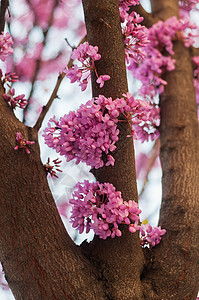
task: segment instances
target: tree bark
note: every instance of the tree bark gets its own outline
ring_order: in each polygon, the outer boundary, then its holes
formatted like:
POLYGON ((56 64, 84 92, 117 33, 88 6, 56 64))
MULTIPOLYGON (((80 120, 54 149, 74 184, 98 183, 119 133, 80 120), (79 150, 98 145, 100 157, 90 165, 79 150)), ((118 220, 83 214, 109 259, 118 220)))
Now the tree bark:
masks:
MULTIPOLYGON (((151 259, 152 263, 151 269, 145 272, 143 278, 143 283, 145 287, 147 299, 191 299, 195 300, 199 289, 199 254, 198 250, 199 228, 198 214, 199 212, 199 190, 198 186, 199 174, 198 165, 199 161, 198 157, 199 141, 197 113, 195 91, 193 84, 193 73, 191 57, 191 52, 185 48, 182 42, 177 41, 174 44, 176 67, 174 71, 166 73, 164 78, 168 83, 163 94, 160 98, 161 117, 160 136, 161 145, 160 154, 163 175, 162 176, 162 204, 160 214, 160 225, 167 230, 167 232, 162 242, 154 248, 151 259), (151 287, 151 295, 149 292, 151 287)), ((154 0, 152 3, 153 13, 164 20, 174 15, 179 15, 177 8, 177 1, 154 0)))
MULTIPOLYGON (((121 30, 118 1, 108 0, 83 0, 88 42, 92 45, 99 47, 99 52, 102 57, 96 64, 97 72, 99 75, 104 74, 110 75, 111 79, 100 89, 98 84, 96 84, 96 76, 92 76, 92 85, 93 97, 97 97, 100 93, 106 97, 121 98, 123 93, 128 91, 126 72, 124 49, 124 43, 121 30)), ((144 259, 138 235, 130 233, 126 225, 122 230, 122 236, 114 239, 109 238, 105 241, 95 237, 94 241, 88 247, 89 254, 98 264, 103 272, 103 279, 108 296, 112 299, 142 299, 142 291, 140 279, 140 275, 142 271, 144 259)), ((113 155, 115 159, 115 165, 98 169, 93 172, 99 182, 109 182, 113 184, 117 190, 121 191, 123 199, 127 201, 131 199, 137 201, 138 197, 137 191, 133 139, 126 136, 130 133, 130 127, 128 123, 122 122, 118 126, 120 131, 119 140, 117 144, 117 148, 113 155)))
POLYGON ((1 149, 0 164, 1 168, 0 187, 0 207, 1 211, 0 226, 0 257, 7 280, 15 298, 22 300, 36 299, 40 300, 55 299, 105 299, 103 293, 100 282, 97 279, 97 272, 87 259, 82 255, 79 247, 75 245, 68 235, 59 215, 47 183, 45 171, 40 160, 40 153, 37 138, 37 133, 31 128, 26 127, 16 119, 11 109, 3 99, 3 90, 1 87, 0 102, 0 144, 1 149), (37 141, 33 146, 30 154, 25 153, 24 149, 14 150, 16 143, 16 132, 20 131, 25 139, 37 141))

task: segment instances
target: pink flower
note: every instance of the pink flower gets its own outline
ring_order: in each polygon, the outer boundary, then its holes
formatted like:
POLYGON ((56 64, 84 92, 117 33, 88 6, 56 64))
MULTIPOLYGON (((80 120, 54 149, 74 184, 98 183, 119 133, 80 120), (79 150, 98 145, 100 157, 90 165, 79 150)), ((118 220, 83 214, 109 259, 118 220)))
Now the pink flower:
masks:
POLYGON ((103 87, 105 81, 110 79, 110 75, 102 75, 98 77, 95 66, 95 61, 100 59, 102 57, 101 56, 98 52, 98 47, 96 46, 89 45, 88 42, 84 42, 86 43, 82 44, 75 49, 74 49, 72 53, 71 58, 75 60, 76 59, 81 63, 81 67, 75 64, 69 69, 65 71, 66 75, 71 81, 71 83, 78 82, 81 89, 83 92, 87 87, 88 83, 88 79, 90 76, 91 71, 92 72, 96 72, 95 73, 98 78, 96 83, 100 83, 100 87, 103 87))
POLYGON ((155 24, 150 28, 143 31, 143 28, 133 25, 133 21, 130 19, 131 15, 126 17, 127 13, 125 11, 122 16, 123 19, 127 18, 128 21, 125 28, 122 30, 125 37, 125 50, 127 62, 130 64, 128 68, 132 71, 133 75, 143 83, 139 91, 145 98, 148 94, 153 99, 158 94, 162 94, 164 91, 164 86, 168 83, 161 79, 163 73, 167 71, 171 71, 175 69, 175 60, 170 56, 174 54, 173 47, 173 41, 177 39, 183 41, 185 46, 188 47, 194 43, 192 30, 196 26, 184 18, 179 19, 175 16, 168 19, 164 22, 160 21, 155 24), (138 51, 139 57, 136 57, 132 51, 138 51), (167 53, 171 55, 162 55, 163 51, 169 52, 167 53), (138 40, 138 44, 136 41, 130 40, 132 37, 138 40), (139 35, 145 33, 145 38, 141 35, 139 39, 139 35), (141 46, 139 40, 141 41, 142 49, 139 47, 141 46), (139 54, 141 50, 141 55, 139 54))
POLYGON ((57 178, 58 178, 57 173, 56 175, 56 171, 61 172, 63 171, 59 169, 61 161, 62 160, 57 159, 59 158, 53 160, 51 164, 50 163, 50 159, 49 157, 46 164, 44 164, 44 167, 47 175, 50 174, 53 178, 53 176, 57 178))
POLYGON ((96 81, 96 82, 100 84, 100 88, 102 88, 104 85, 104 81, 110 80, 110 76, 108 75, 100 75, 96 81))
POLYGON ((17 97, 14 97, 15 93, 15 89, 12 89, 10 88, 8 93, 7 94, 3 94, 4 100, 9 103, 12 108, 15 109, 16 107, 20 107, 20 108, 24 109, 27 104, 27 100, 24 98, 25 96, 24 94, 16 96, 17 97))
POLYGON ((77 112, 73 111, 56 121, 55 118, 51 118, 47 128, 45 128, 43 136, 47 145, 51 148, 55 149, 57 153, 66 157, 67 161, 75 159, 77 164, 84 162, 92 167, 97 169, 104 166, 114 165, 114 159, 111 154, 116 148, 115 143, 118 141, 119 129, 117 128, 118 118, 121 113, 131 127, 133 124, 132 133, 135 138, 139 137, 143 140, 147 139, 150 134, 155 138, 156 128, 154 128, 159 119, 159 110, 150 105, 146 101, 140 100, 135 100, 133 96, 129 93, 122 98, 113 100, 112 98, 107 98, 102 95, 91 100, 86 103, 81 105, 77 112))
POLYGON ((139 4, 139 0, 119 0, 119 6, 123 9, 127 11, 129 10, 130 6, 134 5, 134 6, 139 4))
POLYGON ((129 16, 129 13, 124 9, 120 9, 120 17, 122 25, 122 32, 124 40, 125 51, 125 55, 127 64, 129 64, 131 59, 132 60, 137 63, 139 63, 144 59, 146 55, 146 51, 145 50, 149 42, 147 29, 143 26, 139 24, 139 23, 143 21, 143 19, 140 15, 133 11, 129 16))
POLYGON ((88 83, 87 79, 85 79, 81 82, 80 82, 79 86, 80 86, 82 91, 84 91, 87 87, 88 83))
POLYGON ((181 10, 181 13, 183 13, 183 15, 189 12, 193 9, 196 9, 196 5, 198 4, 198 0, 181 0, 183 1, 179 1, 179 6, 181 10))
POLYGON ((129 226, 129 230, 131 233, 135 233, 138 229, 139 231, 140 225, 139 227, 137 222, 133 224, 130 224, 129 226))
POLYGON ((2 79, 3 84, 7 83, 8 82, 16 82, 20 79, 18 79, 19 77, 15 74, 17 73, 12 73, 8 72, 10 73, 5 73, 4 77, 1 68, 0 70, 0 76, 2 79))
POLYGON ((22 138, 22 136, 21 132, 17 132, 17 136, 16 138, 17 144, 14 149, 15 150, 21 149, 24 148, 27 154, 30 154, 30 145, 32 145, 36 143, 33 141, 26 141, 26 140, 22 138))
POLYGON ((148 224, 142 224, 140 227, 140 231, 142 238, 142 245, 148 244, 152 247, 160 243, 161 239, 161 238, 166 232, 166 230, 165 229, 161 229, 161 227, 154 227, 153 229, 151 225, 147 223, 148 224))
POLYGON ((72 209, 71 222, 73 227, 78 229, 81 234, 85 228, 87 233, 92 229, 100 238, 105 239, 108 237, 114 238, 116 236, 121 237, 122 233, 119 228, 118 229, 119 224, 125 224, 129 226, 129 231, 133 232, 133 233, 139 230, 138 221, 135 222, 134 220, 139 220, 138 214, 142 211, 138 209, 138 204, 130 200, 129 203, 123 201, 121 197, 121 193, 115 190, 115 188, 112 184, 108 183, 103 183, 95 182, 91 183, 86 180, 82 183, 78 183, 76 186, 76 189, 73 194, 73 198, 69 200, 69 203, 72 204, 72 209))
POLYGON ((102 57, 101 56, 98 52, 98 47, 96 46, 89 45, 89 43, 88 42, 84 42, 86 43, 82 44, 75 49, 74 49, 72 54, 71 57, 73 59, 77 59, 81 62, 83 63, 88 59, 92 59, 93 61, 98 60, 102 57))
POLYGON ((33 77, 35 71, 36 65, 36 59, 32 58, 34 57, 29 57, 28 53, 27 55, 26 53, 23 58, 19 63, 15 65, 16 71, 21 81, 31 81, 33 77))
POLYGON ((65 71, 66 77, 68 77, 71 81, 71 83, 73 83, 77 81, 80 81, 82 76, 82 71, 77 67, 79 66, 75 65, 69 69, 65 71))
POLYGON ((7 33, 4 35, 3 31, 2 34, 0 36, 0 59, 3 61, 5 61, 6 57, 10 54, 13 53, 13 49, 11 47, 13 44, 12 38, 9 33, 7 33))

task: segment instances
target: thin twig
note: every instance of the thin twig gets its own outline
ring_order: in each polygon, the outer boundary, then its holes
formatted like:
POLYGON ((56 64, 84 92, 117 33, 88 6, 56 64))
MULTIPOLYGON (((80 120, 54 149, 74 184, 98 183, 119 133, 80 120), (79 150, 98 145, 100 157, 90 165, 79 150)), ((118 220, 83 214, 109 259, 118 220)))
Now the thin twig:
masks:
POLYGON ((71 45, 67 38, 65 38, 65 40, 69 47, 73 50, 77 47, 71 45))
MULTIPOLYGON (((36 65, 34 75, 33 75, 31 88, 29 96, 27 100, 28 103, 24 110, 23 117, 23 124, 25 121, 26 111, 28 110, 30 102, 30 100, 32 96, 34 89, 34 85, 36 81, 40 68, 41 64, 41 57, 42 51, 40 55, 40 56, 36 61, 36 65)), ((51 26, 53 21, 54 11, 57 6, 59 3, 59 1, 57 0, 54 3, 54 7, 52 9, 50 17, 48 22, 48 26, 47 30, 43 30, 43 50, 46 44, 47 37, 50 27, 51 26)))
MULTIPOLYGON (((41 113, 34 127, 38 132, 41 127, 42 123, 53 101, 57 96, 57 93, 62 81, 65 76, 65 72, 62 72, 58 77, 55 87, 52 93, 46 106, 45 107, 44 105, 41 113)), ((68 69, 72 67, 73 63, 73 59, 71 57, 67 65, 68 69)), ((84 37, 80 42, 78 45, 78 46, 86 41, 86 36, 84 36, 84 37)))
POLYGON ((138 197, 140 198, 138 199, 140 199, 145 190, 147 184, 149 180, 148 179, 149 174, 154 164, 157 157, 158 157, 159 153, 160 142, 159 139, 157 139, 154 144, 152 148, 149 153, 150 158, 149 159, 146 169, 146 174, 144 182, 141 190, 138 197))
POLYGON ((6 10, 9 4, 9 1, 7 0, 1 0, 0 15, 0 34, 4 31, 5 21, 5 16, 6 10))

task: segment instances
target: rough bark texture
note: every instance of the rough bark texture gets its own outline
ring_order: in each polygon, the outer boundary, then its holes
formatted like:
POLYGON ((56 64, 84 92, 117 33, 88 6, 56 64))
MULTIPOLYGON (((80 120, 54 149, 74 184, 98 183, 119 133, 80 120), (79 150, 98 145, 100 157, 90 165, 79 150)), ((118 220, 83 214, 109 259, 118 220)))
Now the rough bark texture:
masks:
POLYGON ((0 123, 0 145, 1 150, 0 163, 1 168, 0 185, 0 257, 7 280, 12 291, 16 299, 43 299, 103 299, 103 292, 96 278, 96 273, 89 263, 81 253, 79 247, 75 245, 68 235, 59 215, 47 183, 44 169, 39 156, 39 147, 37 141, 36 133, 30 128, 26 127, 15 118, 11 110, 2 98, 2 88, 1 93, 0 110, 1 114, 0 123), (24 149, 14 151, 16 134, 19 130, 27 140, 36 140, 36 144, 32 146, 32 150, 30 155, 26 154, 24 149))
MULTIPOLYGON (((102 57, 96 64, 98 75, 105 74, 110 75, 111 79, 105 83, 104 87, 100 88, 96 81, 96 77, 94 74, 92 82, 93 98, 101 94, 107 97, 111 97, 114 99, 122 97, 122 94, 128 92, 124 52, 124 46, 121 28, 118 5, 117 1, 108 0, 98 1, 92 1, 86 0, 83 1, 85 14, 85 18, 87 29, 87 36, 88 40, 91 45, 98 45, 100 53, 102 57), (101 21, 102 17, 105 23, 101 21), (110 26, 109 28, 106 23, 110 26)), ((132 199, 137 200, 137 193, 135 167, 133 140, 125 137, 130 133, 130 127, 128 122, 120 122, 119 125, 120 133, 120 137, 114 156, 116 161, 114 167, 111 166, 92 171, 100 182, 112 182, 118 190, 122 191, 123 198, 126 200, 132 199)))
MULTIPOLYGON (((191 299, 195 300, 199 287, 199 253, 198 249, 199 229, 198 215, 199 211, 199 191, 198 186, 199 174, 198 165, 199 161, 198 157, 199 141, 198 123, 196 109, 195 91, 193 85, 193 72, 190 52, 184 46, 181 42, 175 42, 174 48, 176 63, 176 68, 174 72, 167 73, 164 78, 168 83, 164 93, 161 97, 160 105, 161 109, 161 125, 160 129, 161 143, 160 155, 163 173, 162 182, 163 189, 162 196, 162 205, 160 213, 160 225, 167 230, 164 240, 160 245, 153 250, 152 259, 152 267, 150 271, 146 272, 143 278, 144 285, 151 285, 152 289, 151 295, 146 287, 146 299, 191 299)), ((177 5, 177 1, 158 1, 152 1, 153 12, 165 20, 174 15, 178 15, 177 5)))
MULTIPOLYGON (((106 0, 99 1, 85 0, 83 2, 88 41, 92 45, 98 45, 100 54, 103 56, 96 65, 98 74, 110 74, 111 80, 105 84, 101 90, 96 82, 96 77, 93 75, 92 82, 93 97, 95 97, 101 94, 114 99, 121 96, 128 91, 126 75, 125 59, 124 54, 124 44, 122 35, 118 5, 118 1, 106 0)), ((99 266, 103 271, 103 279, 108 296, 112 299, 142 299, 142 293, 140 281, 140 276, 143 266, 143 254, 139 244, 139 240, 138 235, 134 235, 129 232, 127 228, 123 228, 123 234, 121 238, 108 239, 104 241, 96 237, 89 247, 89 253, 93 260, 96 260, 99 266)), ((125 122, 120 122, 119 127, 120 133, 116 151, 114 153, 115 163, 114 167, 105 167, 93 172, 99 182, 108 182, 113 183, 117 190, 121 191, 124 200, 137 200, 138 196, 137 193, 134 155, 133 140, 126 135, 130 134, 130 125, 125 122)))
POLYGON ((153 16, 160 19, 160 20, 164 21, 173 16, 175 16, 179 17, 178 0, 159 0, 161 1, 155 0, 151 0, 151 4, 152 12, 153 16))
POLYGON ((6 10, 8 6, 9 3, 8 2, 10 1, 6 0, 1 0, 0 7, 0 32, 1 34, 4 30, 5 22, 5 16, 6 10))

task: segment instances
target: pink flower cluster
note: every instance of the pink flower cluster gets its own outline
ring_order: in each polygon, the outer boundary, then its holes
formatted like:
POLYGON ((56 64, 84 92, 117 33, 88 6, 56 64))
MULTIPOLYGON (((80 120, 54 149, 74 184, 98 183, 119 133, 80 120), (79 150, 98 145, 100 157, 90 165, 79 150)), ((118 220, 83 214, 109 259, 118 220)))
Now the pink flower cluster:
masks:
POLYGON ((128 65, 130 60, 131 59, 137 63, 138 63, 142 60, 143 60, 146 55, 145 48, 149 42, 148 38, 147 33, 146 27, 139 24, 139 23, 143 21, 143 17, 140 17, 140 15, 133 11, 130 15, 126 10, 120 8, 120 17, 122 25, 122 33, 124 38, 125 50, 125 55, 127 63, 128 65))
POLYGON ((77 229, 81 235, 85 229, 87 234, 92 229, 97 236, 98 234, 100 238, 105 239, 108 237, 114 238, 116 236, 121 236, 123 232, 118 228, 120 224, 125 224, 129 226, 129 231, 133 233, 140 229, 141 239, 142 239, 141 246, 148 245, 152 247, 160 243, 161 237, 166 233, 166 229, 161 229, 161 226, 152 228, 151 224, 146 224, 138 225, 139 219, 139 215, 142 211, 138 208, 138 204, 134 201, 130 200, 127 202, 122 200, 121 192, 115 190, 115 187, 109 183, 90 182, 86 180, 82 183, 77 183, 75 190, 69 202, 72 206, 71 216, 70 219, 73 227, 77 229))
POLYGON ((22 138, 22 136, 21 132, 17 132, 17 136, 16 138, 17 144, 14 149, 15 150, 21 149, 25 149, 26 153, 29 154, 30 154, 30 145, 32 145, 36 143, 33 141, 26 141, 26 140, 22 138))
POLYGON ((161 228, 160 226, 156 227, 153 228, 149 223, 140 226, 140 231, 142 240, 141 245, 143 246, 147 244, 148 244, 152 247, 160 243, 161 239, 161 238, 166 232, 166 230, 161 228))
POLYGON ((61 172, 63 171, 59 169, 61 161, 62 160, 57 159, 59 158, 52 160, 54 161, 50 162, 50 158, 49 157, 46 164, 44 164, 44 167, 47 175, 50 174, 52 178, 53 176, 57 178, 58 178, 57 173, 56 175, 56 171, 61 172))
POLYGON ((187 28, 194 29, 195 25, 191 24, 190 22, 183 19, 178 20, 176 17, 172 17, 164 22, 160 21, 152 26, 148 31, 148 38, 150 42, 144 49, 146 53, 146 59, 137 63, 133 60, 131 60, 129 68, 132 72, 134 76, 142 82, 142 86, 139 92, 144 96, 149 95, 152 99, 157 93, 161 94, 164 90, 164 86, 168 83, 159 77, 166 71, 171 71, 175 69, 175 60, 168 56, 162 54, 162 52, 166 50, 170 55, 174 55, 173 48, 173 40, 179 39, 183 41, 186 47, 190 46, 194 41, 192 32, 185 33, 187 28))
POLYGON ((96 82, 100 84, 100 88, 104 86, 104 81, 106 81, 110 79, 110 75, 104 75, 98 76, 95 66, 94 61, 100 60, 101 56, 98 52, 98 47, 96 46, 89 45, 88 42, 84 42, 86 43, 82 44, 75 49, 73 51, 71 57, 73 60, 77 59, 81 64, 81 66, 75 65, 65 71, 66 75, 71 81, 71 83, 78 81, 82 91, 84 91, 87 87, 88 83, 88 79, 90 76, 90 72, 95 72, 97 78, 96 82))
POLYGON ((115 187, 109 183, 105 183, 103 184, 98 182, 94 183, 90 183, 90 182, 86 180, 82 183, 77 183, 76 187, 77 189, 73 194, 73 198, 68 201, 73 205, 71 219, 72 226, 78 229, 80 234, 86 229, 86 234, 92 229, 100 238, 105 239, 110 236, 113 238, 116 236, 121 236, 122 234, 118 226, 120 224, 126 224, 129 226, 129 230, 133 233, 139 230, 138 222, 141 211, 138 207, 137 203, 131 200, 128 202, 124 201, 121 197, 121 192, 115 191, 115 187))
POLYGON ((10 83, 14 82, 17 82, 18 80, 18 75, 17 77, 16 73, 11 73, 9 72, 4 75, 3 74, 2 70, 0 68, 0 77, 2 81, 3 84, 7 83, 7 85, 9 81, 10 83))
POLYGON ((187 13, 185 12, 189 12, 193 9, 196 9, 196 5, 198 4, 198 0, 179 0, 179 6, 182 11, 183 14, 187 13))
POLYGON ((146 134, 146 128, 154 122, 152 118, 153 114, 151 111, 152 107, 145 101, 139 100, 135 100, 131 94, 127 93, 128 94, 123 96, 126 98, 117 99, 107 98, 102 95, 91 100, 85 104, 80 106, 77 112, 72 111, 63 117, 62 116, 58 122, 54 117, 49 120, 48 127, 44 129, 44 133, 43 136, 47 145, 66 157, 68 162, 69 161, 76 158, 76 165, 81 161, 92 167, 97 169, 103 166, 105 162, 105 166, 114 165, 114 158, 110 155, 116 148, 115 144, 118 139, 119 130, 117 129, 118 117, 122 113, 128 123, 136 127, 132 130, 132 134, 136 139, 138 135, 143 138, 146 134), (136 129, 140 132, 136 135, 136 129), (141 131, 145 131, 142 136, 141 131), (54 126, 50 125, 54 122, 54 126))
POLYGON ((17 97, 14 97, 15 93, 15 89, 12 89, 10 88, 7 94, 3 94, 4 100, 9 103, 12 109, 16 109, 14 108, 19 107, 23 109, 24 109, 27 104, 27 100, 24 98, 25 96, 24 94, 16 96, 17 97))
POLYGON ((160 108, 154 104, 150 105, 147 101, 139 100, 135 100, 133 96, 129 93, 123 95, 127 102, 128 103, 130 103, 132 115, 131 121, 132 127, 132 135, 134 139, 138 139, 142 141, 140 142, 148 141, 150 136, 152 141, 159 137, 159 133, 158 129, 157 129, 160 123, 160 108))
POLYGON ((119 7, 127 11, 129 10, 130 6, 135 5, 133 6, 138 5, 139 5, 139 2, 141 1, 137 0, 119 0, 119 7))
POLYGON ((88 101, 85 105, 81 105, 77 112, 73 111, 61 118, 59 122, 53 118, 49 120, 55 124, 53 128, 49 122, 43 134, 45 141, 47 145, 66 157, 68 161, 75 159, 77 164, 81 161, 92 167, 98 168, 103 166, 102 154, 105 154, 106 165, 114 164, 114 159, 109 153, 115 150, 115 143, 118 139, 119 130, 118 130, 116 125, 117 119, 110 114, 109 111, 103 116, 103 112, 110 101, 103 96, 99 96, 94 102, 94 99, 88 101), (100 104, 104 104, 102 108, 100 104))
POLYGON ((12 38, 9 33, 4 34, 2 31, 2 34, 0 36, 0 59, 3 61, 5 61, 6 57, 10 54, 13 53, 13 49, 11 47, 13 44, 12 38))

